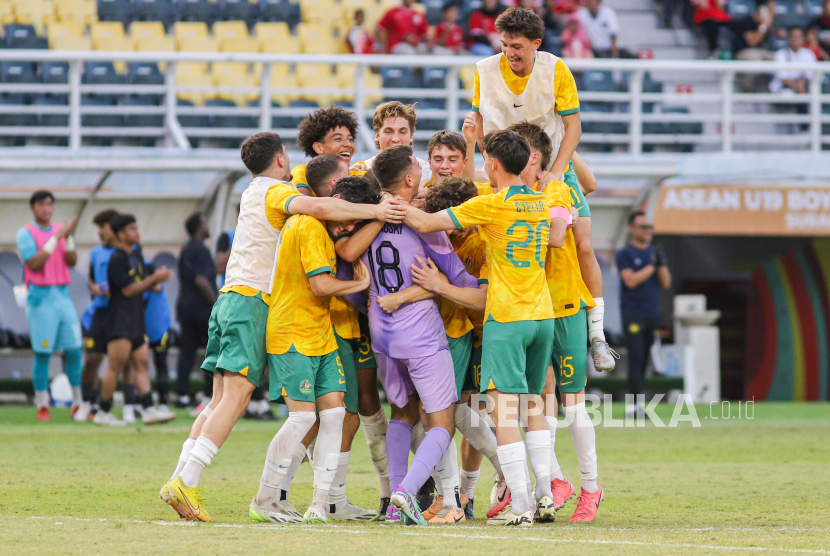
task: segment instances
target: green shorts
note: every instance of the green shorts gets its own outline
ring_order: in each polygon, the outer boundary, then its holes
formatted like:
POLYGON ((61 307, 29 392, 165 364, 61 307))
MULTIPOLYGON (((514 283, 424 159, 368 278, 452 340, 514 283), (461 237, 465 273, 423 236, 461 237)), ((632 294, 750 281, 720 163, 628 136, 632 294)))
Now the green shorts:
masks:
POLYGON ((359 349, 355 349, 355 354, 354 365, 357 370, 366 369, 377 369, 377 364, 374 353, 371 346, 371 336, 369 330, 368 318, 361 313, 358 313, 358 320, 361 336, 359 342, 359 349))
POLYGON ((266 353, 266 326, 269 307, 262 299, 261 292, 251 298, 234 292, 227 292, 220 294, 212 309, 209 324, 205 359, 201 367, 205 371, 211 373, 224 372, 239 373, 246 377, 255 386, 259 386, 267 364, 266 353))
POLYGON ((477 393, 480 391, 481 377, 482 345, 477 347, 473 346, 471 352, 470 362, 462 391, 473 391, 477 393))
POLYGON ((456 388, 459 399, 466 383, 466 378, 468 374, 472 348, 472 331, 470 331, 459 338, 452 338, 447 336, 448 345, 451 356, 453 362, 456 388))
POLYGON ((305 356, 295 350, 293 343, 288 352, 281 354, 268 354, 270 385, 269 392, 271 401, 280 401, 284 403, 283 398, 287 397, 296 401, 315 402, 318 397, 334 392, 346 392, 346 382, 345 373, 337 350, 321 356, 305 356))
POLYGON ((338 352, 346 380, 345 387, 344 403, 346 410, 352 413, 358 413, 358 382, 356 368, 358 360, 360 345, 360 341, 356 339, 345 340, 338 336, 335 331, 335 337, 338 348, 338 352))
POLYGON ((555 333, 552 344, 552 354, 551 359, 557 386, 561 393, 578 393, 585 389, 587 377, 587 353, 588 349, 587 328, 587 311, 583 308, 573 315, 554 319, 555 323, 555 333))
POLYGON ((570 161, 568 170, 564 174, 564 183, 569 187, 573 205, 578 211, 580 217, 590 217, 591 215, 590 208, 578 183, 573 167, 573 163, 570 161))
POLYGON ((484 392, 494 388, 500 392, 522 394, 528 393, 541 395, 544 386, 547 369, 550 363, 550 356, 555 327, 554 319, 500 323, 490 318, 484 325, 480 391, 484 392))

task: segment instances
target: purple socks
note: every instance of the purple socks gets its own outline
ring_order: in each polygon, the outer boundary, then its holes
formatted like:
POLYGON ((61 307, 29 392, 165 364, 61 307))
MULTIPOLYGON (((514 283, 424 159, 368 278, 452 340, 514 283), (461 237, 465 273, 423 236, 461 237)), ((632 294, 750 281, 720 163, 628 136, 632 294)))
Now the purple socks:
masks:
MULTIPOLYGON (((426 436, 417 451, 410 469, 400 484, 411 494, 415 494, 428 479, 451 442, 451 438, 447 430, 439 427, 434 427, 427 432, 426 436)), ((392 480, 392 462, 390 458, 390 484, 392 480)), ((388 457, 391 457, 391 452, 387 451, 388 457)), ((389 445, 387 432, 387 450, 389 445)), ((406 447, 404 451, 409 451, 406 447)), ((392 422, 390 422, 390 430, 392 422)))
POLYGON ((403 421, 390 419, 386 435, 386 446, 389 475, 390 491, 393 491, 400 485, 407 473, 408 460, 409 454, 412 430, 413 426, 403 421))

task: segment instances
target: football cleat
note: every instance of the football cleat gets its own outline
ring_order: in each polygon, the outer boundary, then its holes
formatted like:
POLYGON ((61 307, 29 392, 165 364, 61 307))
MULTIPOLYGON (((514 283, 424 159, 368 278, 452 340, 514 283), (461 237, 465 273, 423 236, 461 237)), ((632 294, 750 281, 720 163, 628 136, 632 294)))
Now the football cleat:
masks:
POLYGON ((464 512, 466 520, 471 520, 475 519, 474 514, 474 499, 470 497, 468 501, 464 508, 464 512))
POLYGON ((437 496, 431 506, 422 512, 422 516, 426 521, 430 521, 440 510, 443 505, 443 496, 437 496))
POLYGON ((73 413, 72 417, 75 422, 84 422, 90 418, 91 414, 91 407, 89 402, 82 402, 78 407, 77 405, 77 410, 73 413))
POLYGON ((339 504, 329 504, 328 517, 333 520, 354 521, 376 521, 379 517, 378 511, 374 510, 360 508, 347 500, 339 504))
POLYGON ((403 522, 401 512, 394 506, 390 504, 388 507, 383 519, 382 518, 381 523, 388 524, 397 524, 403 522))
POLYGON ((378 518, 379 521, 384 521, 386 517, 388 509, 390 505, 390 498, 385 497, 380 499, 380 504, 378 512, 379 517, 378 518))
POLYGON ((159 408, 152 406, 143 411, 142 420, 145 425, 163 424, 171 421, 175 419, 177 415, 173 412, 168 410, 165 412, 159 408))
POLYGON ((126 424, 131 425, 136 423, 135 409, 133 405, 129 404, 124 404, 122 412, 122 419, 126 424))
POLYGON ((416 499, 418 503, 419 510, 423 512, 432 506, 434 502, 436 487, 434 480, 431 475, 420 489, 416 495, 416 499))
POLYGON ((492 518, 498 515, 511 504, 511 494, 504 479, 497 479, 491 492, 491 506, 486 515, 487 518, 492 518))
POLYGON ((430 524, 453 524, 465 521, 466 517, 464 511, 450 506, 443 506, 432 519, 428 520, 430 524))
POLYGON ((116 426, 118 427, 127 426, 127 423, 125 421, 117 419, 111 412, 106 412, 99 410, 95 415, 93 421, 96 425, 107 426, 116 426))
POLYGON ((303 516, 303 521, 310 524, 326 524, 328 523, 325 511, 318 508, 309 507, 303 516))
POLYGON ((428 523, 422 516, 415 499, 403 486, 398 486, 393 492, 391 498, 391 504, 400 510, 402 515, 402 519, 405 524, 426 525, 428 523))
POLYGON ((536 501, 536 510, 535 519, 540 522, 555 522, 556 510, 552 497, 545 495, 536 501))
POLYGON ((593 493, 589 493, 583 488, 577 500, 577 507, 569 522, 592 522, 595 518, 600 504, 604 498, 604 493, 602 488, 598 486, 598 490, 593 493))
POLYGON ((615 360, 621 357, 610 347, 607 342, 596 337, 591 341, 590 347, 595 369, 600 372, 605 371, 613 371, 616 363, 615 360))
POLYGON ((500 514, 487 520, 487 525, 498 525, 520 527, 531 527, 533 524, 533 510, 528 510, 520 514, 514 513, 512 506, 500 514))
POLYGON ((301 517, 296 515, 290 514, 286 512, 276 503, 266 506, 259 506, 256 502, 256 498, 254 498, 249 506, 249 515, 253 520, 266 523, 289 524, 300 523, 303 521, 301 517))
POLYGON ((204 499, 202 494, 197 487, 189 487, 184 484, 180 476, 167 485, 168 492, 175 503, 170 503, 174 510, 186 519, 194 521, 210 522, 210 517, 204 506, 204 499))
POLYGON ((36 419, 40 421, 50 421, 51 419, 50 412, 48 407, 40 407, 37 412, 36 419))
POLYGON ((573 495, 575 491, 573 486, 568 480, 553 479, 551 482, 551 487, 553 498, 554 506, 557 511, 563 508, 565 504, 573 495))
POLYGON ((287 513, 294 515, 299 518, 302 519, 303 514, 298 511, 288 500, 288 492, 286 491, 280 490, 280 499, 277 504, 281 509, 287 513))

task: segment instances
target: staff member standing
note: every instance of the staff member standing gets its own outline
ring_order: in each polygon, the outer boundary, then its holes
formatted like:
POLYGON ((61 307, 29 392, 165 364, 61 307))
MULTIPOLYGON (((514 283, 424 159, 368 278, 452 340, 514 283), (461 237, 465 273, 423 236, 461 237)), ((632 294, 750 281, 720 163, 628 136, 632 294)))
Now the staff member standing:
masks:
MULTIPOLYGON (((616 253, 616 263, 621 279, 621 313, 629 359, 628 372, 629 392, 635 395, 643 392, 645 369, 660 314, 660 301, 661 289, 668 289, 671 285, 671 275, 667 266, 666 256, 661 246, 652 246, 653 225, 644 212, 638 211, 628 215, 628 230, 631 238, 630 243, 616 253)), ((628 415, 643 411, 642 403, 627 406, 628 415)))
MULTIPOLYGON (((177 303, 177 318, 180 324, 180 352, 177 371, 177 389, 178 399, 177 406, 184 407, 191 405, 190 394, 190 376, 195 360, 198 347, 206 347, 208 338, 208 323, 213 305, 218 294, 216 286, 216 267, 212 256, 205 242, 209 235, 209 226, 203 213, 195 212, 185 222, 185 228, 190 239, 184 246, 179 257, 179 275, 180 285, 177 303)), ((207 381, 211 386, 213 381, 207 381)))
POLYGON ((81 404, 82 339, 80 325, 68 288, 71 281, 68 268, 76 266, 77 258, 73 233, 77 218, 70 219, 55 227, 51 222, 54 211, 54 196, 50 191, 40 190, 32 195, 29 202, 35 221, 27 224, 18 231, 16 239, 17 246, 25 263, 25 283, 28 288, 27 300, 25 309, 34 353, 33 378, 38 420, 49 420, 50 395, 48 391, 49 365, 52 353, 57 350, 64 352, 65 370, 73 390, 73 415, 81 404))

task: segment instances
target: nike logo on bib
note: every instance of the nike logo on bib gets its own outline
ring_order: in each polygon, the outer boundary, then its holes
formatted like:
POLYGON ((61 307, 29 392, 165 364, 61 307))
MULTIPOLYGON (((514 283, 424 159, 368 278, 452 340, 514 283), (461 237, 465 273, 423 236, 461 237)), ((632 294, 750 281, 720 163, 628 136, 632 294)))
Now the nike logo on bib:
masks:
POLYGON ((516 108, 520 108, 524 106, 522 105, 516 105, 514 102, 513 107, 516 108))

